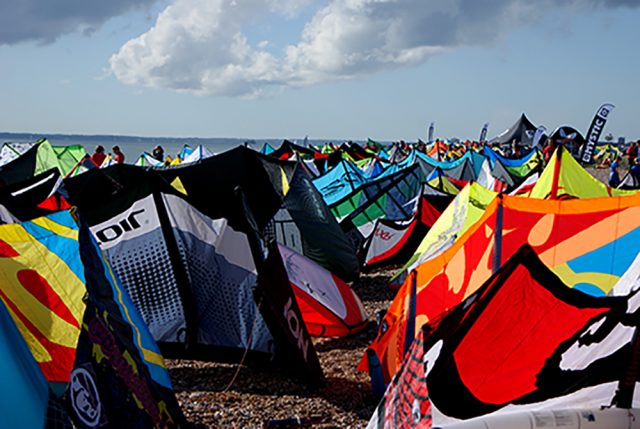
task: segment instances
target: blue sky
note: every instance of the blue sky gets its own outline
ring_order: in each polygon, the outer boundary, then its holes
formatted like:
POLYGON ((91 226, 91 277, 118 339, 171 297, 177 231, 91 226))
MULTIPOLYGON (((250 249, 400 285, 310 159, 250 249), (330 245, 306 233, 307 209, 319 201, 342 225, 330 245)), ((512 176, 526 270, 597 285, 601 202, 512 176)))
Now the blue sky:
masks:
POLYGON ((435 122, 437 136, 476 139, 484 122, 490 122, 489 137, 499 134, 525 112, 534 123, 551 129, 568 124, 585 133, 598 106, 607 101, 616 105, 604 132, 635 139, 640 138, 640 0, 574 0, 570 1, 478 0, 215 0, 113 1, 97 11, 93 1, 60 0, 56 11, 39 8, 50 0, 27 0, 0 6, 0 95, 0 131, 81 134, 109 134, 188 137, 286 138, 407 140, 425 139, 429 122, 435 122))

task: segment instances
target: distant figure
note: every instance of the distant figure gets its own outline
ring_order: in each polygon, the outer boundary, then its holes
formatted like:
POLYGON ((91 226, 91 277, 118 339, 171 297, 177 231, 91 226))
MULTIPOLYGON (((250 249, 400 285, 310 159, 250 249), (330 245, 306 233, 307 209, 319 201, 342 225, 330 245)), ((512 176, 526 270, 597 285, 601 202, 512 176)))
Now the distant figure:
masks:
POLYGON ((513 139, 511 143, 510 152, 509 154, 511 158, 516 159, 520 158, 521 157, 521 153, 520 148, 516 139, 513 139))
POLYGON ((628 148, 627 149, 626 154, 628 162, 629 167, 632 167, 634 163, 634 158, 635 160, 638 156, 638 146, 636 142, 632 142, 628 148))
POLYGON ((95 150, 91 157, 92 162, 98 167, 100 167, 106 158, 106 154, 104 152, 104 147, 101 145, 95 146, 95 150))
POLYGON ((542 152, 543 152, 543 157, 546 165, 548 163, 552 156, 556 148, 555 140, 549 137, 546 141, 545 145, 542 152))
POLYGON ((164 163, 165 162, 164 155, 164 151, 162 147, 163 146, 157 145, 153 150, 153 158, 154 158, 159 161, 164 163))
POLYGON ((114 159, 117 164, 123 164, 125 159, 125 157, 123 153, 121 151, 119 147, 117 145, 112 148, 114 155, 114 159))
POLYGON ((622 158, 618 155, 615 160, 611 165, 610 169, 609 180, 608 182, 610 187, 614 188, 618 186, 620 183, 620 179, 618 171, 619 163, 621 159, 622 158))
POLYGON ((629 171, 630 171, 631 175, 635 177, 636 179, 640 180, 640 158, 635 158, 631 167, 629 171))

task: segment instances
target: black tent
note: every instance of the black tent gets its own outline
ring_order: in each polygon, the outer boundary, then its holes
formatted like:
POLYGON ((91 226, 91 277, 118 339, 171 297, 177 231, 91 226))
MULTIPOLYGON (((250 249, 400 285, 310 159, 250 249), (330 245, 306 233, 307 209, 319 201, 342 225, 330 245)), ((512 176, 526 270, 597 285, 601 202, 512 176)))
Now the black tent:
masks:
POLYGON ((519 119, 509 128, 496 137, 490 140, 490 144, 508 144, 515 140, 521 144, 532 145, 534 134, 537 128, 526 116, 523 112, 519 119))

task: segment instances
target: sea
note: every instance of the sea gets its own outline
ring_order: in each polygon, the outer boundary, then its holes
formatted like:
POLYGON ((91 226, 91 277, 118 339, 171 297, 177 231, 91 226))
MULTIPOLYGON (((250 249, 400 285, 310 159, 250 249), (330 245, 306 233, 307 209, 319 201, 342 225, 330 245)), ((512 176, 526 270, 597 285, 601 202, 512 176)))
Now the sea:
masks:
MULTIPOLYGON (((142 153, 147 152, 151 153, 154 147, 158 145, 163 147, 165 155, 173 157, 179 153, 186 144, 192 147, 202 145, 217 154, 241 145, 247 145, 259 151, 266 143, 277 149, 286 138, 279 139, 268 138, 263 139, 222 138, 176 137, 147 137, 112 135, 41 134, 0 132, 0 143, 11 142, 34 142, 46 137, 53 146, 63 146, 81 144, 90 155, 97 145, 102 145, 107 153, 111 153, 113 146, 117 145, 124 154, 126 163, 134 163, 142 153)), ((288 140, 298 144, 308 143, 315 145, 323 145, 327 143, 341 143, 347 140, 328 140, 287 138, 288 140)))

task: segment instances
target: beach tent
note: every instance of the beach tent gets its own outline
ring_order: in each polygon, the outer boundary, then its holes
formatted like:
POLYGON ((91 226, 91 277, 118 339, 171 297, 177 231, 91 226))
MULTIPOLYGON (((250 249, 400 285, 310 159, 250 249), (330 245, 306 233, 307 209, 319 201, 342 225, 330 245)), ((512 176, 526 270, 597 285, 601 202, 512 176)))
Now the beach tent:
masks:
POLYGON ((409 275, 398 292, 386 315, 381 332, 371 346, 383 364, 384 377, 387 381, 396 371, 403 355, 399 347, 406 339, 412 340, 416 333, 407 328, 417 321, 417 327, 437 317, 469 296, 524 243, 529 243, 540 256, 541 260, 569 286, 588 294, 599 296, 607 294, 633 261, 637 253, 637 241, 640 237, 640 194, 627 197, 611 197, 596 199, 578 199, 561 201, 502 196, 493 199, 480 219, 475 223, 445 251, 416 267, 409 275), (409 317, 405 311, 413 294, 415 296, 416 310, 415 317, 409 317))
POLYGON ((454 196, 440 191, 424 183, 421 193, 416 214, 409 221, 394 221, 384 218, 378 219, 371 235, 367 240, 364 246, 365 257, 363 270, 369 271, 384 266, 400 264, 405 264, 411 257, 430 229, 453 199, 454 196))
POLYGON ((282 245, 277 245, 284 264, 291 286, 301 311, 301 315, 310 335, 328 337, 342 337, 361 331, 368 322, 365 310, 360 299, 346 283, 332 273, 300 254, 282 245))
POLYGON ((440 317, 421 326, 399 372, 394 377, 368 428, 435 427, 477 428, 531 428, 531 421, 549 420, 549 427, 589 427, 598 428, 631 427, 628 408, 640 407, 640 399, 637 394, 637 340, 639 297, 637 293, 625 296, 595 298, 568 287, 541 262, 531 247, 524 246, 472 295, 440 317))
MULTIPOLYGON (((231 194, 224 204, 212 204, 230 217, 211 218, 188 202, 184 190, 194 191, 191 201, 198 201, 197 187, 190 187, 191 179, 188 175, 180 175, 180 180, 168 180, 153 170, 144 170, 133 166, 120 165, 90 173, 66 181, 71 199, 78 207, 80 216, 88 223, 101 248, 166 357, 191 358, 276 366, 312 384, 322 380, 322 371, 305 327, 280 256, 276 247, 265 248, 256 226, 267 223, 267 207, 252 213, 250 201, 255 204, 254 189, 247 188, 247 194, 231 194)), ((270 181, 262 181, 264 205, 273 197, 266 193, 270 181)), ((279 199, 270 202, 277 208, 279 199)), ((230 180, 223 170, 217 172, 230 180)))
POLYGON ((518 119, 513 125, 496 137, 490 140, 490 145, 497 144, 499 145, 510 144, 514 139, 520 144, 532 145, 534 134, 537 128, 526 116, 523 112, 518 119))

